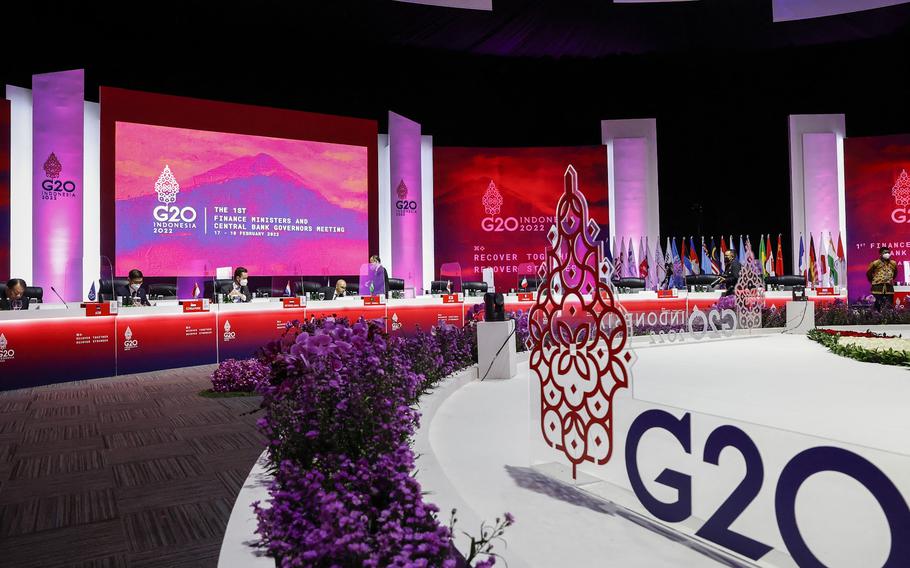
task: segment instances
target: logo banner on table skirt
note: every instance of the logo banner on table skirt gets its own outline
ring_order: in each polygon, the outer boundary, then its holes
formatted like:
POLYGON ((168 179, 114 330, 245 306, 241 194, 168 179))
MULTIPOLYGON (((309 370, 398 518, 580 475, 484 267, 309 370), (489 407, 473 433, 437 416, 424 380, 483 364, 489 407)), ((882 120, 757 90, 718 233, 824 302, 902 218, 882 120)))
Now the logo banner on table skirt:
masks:
POLYGON ((414 335, 420 332, 430 332, 431 328, 443 323, 460 327, 464 325, 464 303, 454 304, 408 305, 392 305, 388 306, 387 331, 392 334, 414 335))
POLYGON ((65 299, 76 301, 82 299, 83 213, 84 105, 84 70, 33 75, 33 284, 47 289, 52 285, 62 291, 65 299))
POLYGON ((553 207, 562 192, 564 172, 569 163, 576 168, 579 185, 588 197, 591 216, 599 222, 601 229, 598 240, 608 238, 609 205, 606 148, 602 146, 584 147, 516 148, 474 148, 434 147, 434 189, 435 257, 437 263, 460 262, 464 281, 481 281, 483 268, 492 267, 497 291, 507 291, 518 286, 519 274, 529 264, 535 268, 543 262, 548 232, 554 222, 553 207))
POLYGON ((389 112, 389 129, 391 192, 391 212, 392 266, 395 275, 405 280, 405 288, 414 288, 422 294, 423 284, 422 265, 423 259, 422 246, 421 151, 421 125, 395 113, 389 112))
POLYGON ((106 377, 115 375, 114 317, 66 317, 52 319, 0 321, 0 390, 4 390, 98 377, 106 377))
POLYGON ((216 329, 216 315, 212 312, 197 312, 150 316, 144 315, 131 316, 122 314, 117 317, 117 375, 216 363, 217 358, 215 333, 216 329))
POLYGON ((274 339, 279 339, 285 331, 287 324, 295 320, 305 320, 305 309, 301 307, 266 311, 233 311, 219 312, 217 329, 219 362, 232 357, 238 359, 253 357, 258 350, 274 339))
POLYGON ((898 262, 897 281, 906 281, 910 276, 902 269, 903 261, 910 260, 910 134, 882 137, 848 138, 845 142, 845 193, 846 227, 849 243, 846 247, 849 299, 854 302, 870 295, 870 286, 866 273, 871 262, 879 258, 878 247, 887 246, 891 249, 891 259, 898 262))
POLYGON ((6 282, 10 277, 10 138, 10 102, 6 100, 0 100, 0 282, 6 282))

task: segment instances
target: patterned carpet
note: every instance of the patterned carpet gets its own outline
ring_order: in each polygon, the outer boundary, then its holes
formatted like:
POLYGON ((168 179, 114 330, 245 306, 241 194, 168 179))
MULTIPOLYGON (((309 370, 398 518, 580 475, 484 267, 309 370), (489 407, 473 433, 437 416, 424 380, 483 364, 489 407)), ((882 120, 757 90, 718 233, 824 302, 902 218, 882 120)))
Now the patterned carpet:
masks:
POLYGON ((241 415, 258 407, 259 397, 211 399, 198 396, 198 392, 211 386, 209 379, 214 365, 103 379, 91 380, 0 393, 0 566, 93 568, 148 567, 216 567, 223 534, 237 493, 265 444, 254 424, 259 415, 241 415))

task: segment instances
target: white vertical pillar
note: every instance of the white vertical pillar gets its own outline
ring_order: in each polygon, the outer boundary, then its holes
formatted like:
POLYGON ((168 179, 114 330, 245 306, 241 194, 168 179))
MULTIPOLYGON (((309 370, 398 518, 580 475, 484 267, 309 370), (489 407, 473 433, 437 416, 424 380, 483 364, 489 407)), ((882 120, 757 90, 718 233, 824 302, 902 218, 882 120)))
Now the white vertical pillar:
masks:
POLYGON ((602 120, 602 142, 607 146, 610 207, 610 236, 631 238, 636 242, 643 236, 649 237, 652 247, 660 235, 659 213, 658 164, 657 147, 656 119, 632 119, 628 120, 602 120))
POLYGON ((801 233, 804 237, 806 250, 808 252, 810 232, 815 238, 816 254, 819 248, 818 238, 821 233, 832 233, 835 242, 839 233, 843 235, 845 252, 848 248, 845 228, 844 187, 844 160, 845 114, 825 114, 821 115, 789 115, 789 128, 791 188, 791 217, 792 227, 791 244, 793 273, 798 270, 799 241, 801 233))
POLYGON ((392 256, 391 237, 390 168, 389 139, 388 134, 379 134, 378 139, 378 154, 379 191, 378 200, 379 244, 379 254, 389 274, 394 274, 394 269, 392 256))
POLYGON ((25 279, 31 286, 32 282, 32 104, 32 90, 6 85, 6 98, 11 101, 10 170, 10 227, 11 231, 10 244, 10 276, 25 279))
POLYGON ((422 240, 423 262, 423 290, 429 290, 431 281, 435 278, 435 260, 433 178, 433 141, 432 136, 424 135, 421 138, 421 180, 422 202, 422 240))

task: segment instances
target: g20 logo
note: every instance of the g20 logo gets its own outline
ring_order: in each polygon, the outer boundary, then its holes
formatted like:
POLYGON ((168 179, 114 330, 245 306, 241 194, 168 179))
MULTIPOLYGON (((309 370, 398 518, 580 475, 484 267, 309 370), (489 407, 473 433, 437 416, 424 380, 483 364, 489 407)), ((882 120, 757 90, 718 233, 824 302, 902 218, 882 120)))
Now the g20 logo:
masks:
POLYGON ((418 206, 416 201, 412 200, 397 200, 395 205, 397 210, 401 212, 412 211, 416 211, 418 206))
POLYGON ((892 211, 891 216, 891 220, 895 223, 899 224, 910 223, 910 208, 897 208, 892 211))
POLYGON ((236 339, 236 332, 232 331, 232 327, 229 321, 230 320, 226 320, 224 326, 223 340, 226 342, 232 341, 232 340, 236 339))
MULTIPOLYGON (((799 453, 784 466, 777 482, 775 493, 775 510, 778 529, 793 560, 801 567, 825 567, 808 546, 799 529, 796 516, 796 496, 803 483, 816 473, 835 472, 850 477, 868 490, 881 507, 890 529, 891 547, 884 567, 910 566, 910 512, 906 500, 890 479, 870 461, 846 449, 829 446, 808 448, 799 453)), ((745 477, 695 535, 756 561, 768 553, 772 547, 729 528, 758 495, 764 482, 763 462, 757 446, 743 430, 731 425, 723 425, 712 431, 706 441, 702 458, 707 463, 718 465, 721 452, 729 446, 739 452, 745 461, 745 477)), ((658 500, 646 488, 641 477, 637 460, 637 449, 643 435, 653 429, 665 430, 676 439, 685 453, 691 454, 691 418, 689 412, 678 419, 668 412, 656 408, 642 413, 633 422, 628 432, 625 450, 626 469, 632 488, 642 505, 655 517, 669 523, 679 523, 692 516, 692 476, 666 468, 654 479, 657 483, 676 490, 677 500, 669 503, 658 500)))
POLYGON ((481 219, 481 228, 487 232, 513 232, 519 230, 519 222, 517 218, 511 217, 488 216, 481 219))
POLYGON ((57 180, 45 179, 42 183, 42 189, 49 192, 53 191, 58 192, 64 192, 71 193, 75 191, 76 187, 75 182, 69 180, 63 181, 57 180))
POLYGON ((12 359, 15 357, 15 349, 2 349, 0 352, 0 361, 4 361, 12 359))
POLYGON ((178 223, 176 222, 191 223, 197 219, 197 213, 195 209, 191 207, 180 207, 173 205, 170 206, 162 205, 154 207, 153 216, 156 221, 163 222, 169 222, 178 223))

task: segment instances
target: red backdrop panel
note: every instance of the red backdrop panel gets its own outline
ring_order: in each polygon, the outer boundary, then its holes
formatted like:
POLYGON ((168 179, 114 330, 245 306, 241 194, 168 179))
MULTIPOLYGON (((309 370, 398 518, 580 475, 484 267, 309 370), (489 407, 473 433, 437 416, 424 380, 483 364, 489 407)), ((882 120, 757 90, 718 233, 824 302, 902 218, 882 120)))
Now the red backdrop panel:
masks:
POLYGON ((601 238, 608 236, 609 208, 606 147, 601 146, 583 147, 487 148, 438 147, 434 149, 434 206, 436 271, 441 263, 460 262, 463 280, 477 281, 482 279, 482 267, 493 267, 497 290, 516 288, 521 263, 540 264, 544 258, 547 232, 553 223, 557 202, 563 191, 566 167, 573 164, 578 173, 579 186, 588 199, 590 215, 602 226, 601 238))
POLYGON ((0 103, 0 281, 4 282, 10 278, 10 242, 11 238, 10 229, 10 101, 3 99, 0 103))
POLYGON ((902 262, 910 259, 910 135, 879 137, 849 138, 845 141, 845 191, 846 229, 849 246, 846 246, 849 297, 851 302, 870 294, 870 286, 865 275, 869 263, 877 258, 880 245, 891 247, 892 259, 898 262, 898 279, 903 280, 902 262))

